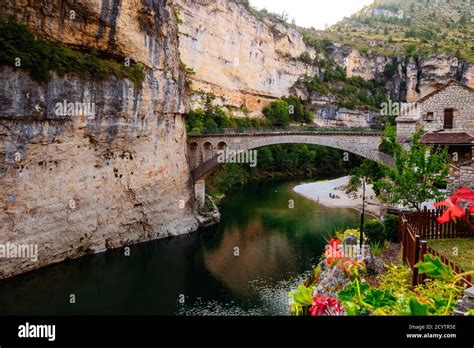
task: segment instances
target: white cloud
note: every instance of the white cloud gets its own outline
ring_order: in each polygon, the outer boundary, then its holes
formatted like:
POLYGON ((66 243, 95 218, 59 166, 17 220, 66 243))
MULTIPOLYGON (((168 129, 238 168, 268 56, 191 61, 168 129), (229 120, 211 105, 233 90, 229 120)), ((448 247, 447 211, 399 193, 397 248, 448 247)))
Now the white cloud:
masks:
POLYGON ((251 5, 259 9, 265 8, 271 12, 278 13, 287 12, 290 20, 294 19, 299 26, 310 27, 312 26, 318 29, 324 29, 326 25, 332 25, 341 20, 346 16, 349 16, 363 8, 363 6, 370 4, 374 0, 250 0, 251 5))

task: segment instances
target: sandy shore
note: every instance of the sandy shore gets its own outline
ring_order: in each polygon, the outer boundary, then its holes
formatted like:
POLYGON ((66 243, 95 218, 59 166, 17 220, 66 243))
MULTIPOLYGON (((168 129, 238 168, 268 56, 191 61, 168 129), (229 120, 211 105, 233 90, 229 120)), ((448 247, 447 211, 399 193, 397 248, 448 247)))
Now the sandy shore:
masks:
MULTIPOLYGON (((362 188, 359 189, 357 193, 357 199, 353 192, 349 195, 345 193, 349 180, 349 176, 329 181, 322 181, 313 183, 298 185, 293 190, 297 193, 322 205, 327 207, 348 208, 353 208, 358 210, 362 210, 362 188), (330 193, 339 197, 340 198, 330 198, 330 193)), ((366 185, 366 204, 365 209, 367 213, 377 216, 380 216, 380 201, 377 199, 374 191, 372 185, 366 185)))

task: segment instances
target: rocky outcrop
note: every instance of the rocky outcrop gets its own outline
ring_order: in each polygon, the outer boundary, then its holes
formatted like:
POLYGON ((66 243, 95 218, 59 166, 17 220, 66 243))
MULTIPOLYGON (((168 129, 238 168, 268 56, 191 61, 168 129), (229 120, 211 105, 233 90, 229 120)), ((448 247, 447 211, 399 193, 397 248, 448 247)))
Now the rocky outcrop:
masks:
POLYGON ((36 35, 80 47, 94 48, 111 55, 134 60, 146 65, 146 78, 142 86, 112 77, 102 79, 84 78, 71 74, 60 77, 54 74, 49 83, 39 83, 31 80, 26 72, 6 67, 0 67, 0 213, 0 245, 20 246, 37 245, 38 260, 14 257, 0 258, 0 279, 70 258, 153 239, 186 233, 197 228, 191 179, 186 150, 186 137, 183 115, 189 105, 184 76, 179 66, 177 27, 171 2, 163 0, 151 2, 105 1, 78 1, 4 1, 0 6, 1 16, 15 14, 19 22, 27 24, 36 35), (94 106, 95 114, 57 114, 56 105, 65 101, 69 103, 88 103, 94 106))
POLYGON ((398 67, 397 72, 389 84, 390 93, 392 100, 401 100, 409 102, 414 102, 427 95, 446 83, 450 80, 456 80, 470 87, 474 87, 474 66, 449 55, 445 54, 440 54, 417 58, 411 58, 405 61, 400 61, 398 67))
MULTIPOLYGON (((285 27, 282 23, 274 22, 267 18, 258 18, 242 5, 230 0, 176 0, 179 7, 179 15, 183 23, 179 24, 181 58, 185 64, 194 70, 196 74, 192 77, 194 90, 215 93, 217 102, 232 109, 248 109, 252 115, 260 115, 262 109, 269 101, 288 94, 289 90, 301 75, 314 73, 314 68, 305 64, 298 59, 302 53, 308 51, 301 34, 296 27, 285 27)), ((194 101, 194 107, 200 106, 201 100, 197 97, 194 101)))
MULTIPOLYGON (((196 92, 193 97, 192 108, 203 106, 204 100, 202 92, 211 92, 216 95, 215 103, 228 108, 234 115, 241 116, 248 110, 252 116, 261 116, 262 107, 272 100, 292 93, 291 89, 300 76, 306 74, 318 74, 318 69, 302 62, 299 58, 303 52, 308 52, 313 59, 317 53, 310 47, 306 46, 300 29, 291 25, 285 25, 268 17, 254 14, 243 5, 233 0, 176 0, 182 22, 179 26, 180 36, 180 50, 183 62, 195 71, 193 82, 193 88, 196 92)), ((396 64, 398 68, 388 82, 389 95, 391 99, 412 102, 425 95, 451 79, 455 79, 470 86, 474 86, 474 66, 445 54, 440 54, 417 59, 401 60, 396 64)), ((360 76, 367 80, 383 75, 386 65, 392 63, 392 59, 370 52, 364 53, 354 48, 333 42, 327 49, 330 57, 345 68, 348 76, 360 76)), ((363 125, 357 112, 356 119, 350 123, 363 125)), ((322 114, 325 110, 316 115, 316 120, 322 114)))

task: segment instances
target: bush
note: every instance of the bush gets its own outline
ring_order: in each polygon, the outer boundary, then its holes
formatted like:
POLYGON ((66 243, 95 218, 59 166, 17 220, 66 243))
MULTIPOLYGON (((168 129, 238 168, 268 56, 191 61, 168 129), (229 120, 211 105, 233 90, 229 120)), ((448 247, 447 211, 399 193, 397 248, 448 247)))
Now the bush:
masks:
POLYGON ((387 241, 388 240, 392 242, 398 242, 398 220, 399 220, 398 216, 394 215, 389 215, 385 217, 384 224, 387 241))
POLYGON ((35 38, 27 26, 17 22, 12 16, 7 22, 0 19, 0 64, 4 65, 15 66, 15 62, 19 57, 21 64, 21 68, 27 70, 33 80, 46 83, 51 79, 50 71, 55 71, 61 77, 68 73, 76 73, 82 77, 93 78, 106 78, 110 76, 114 76, 119 79, 128 79, 139 87, 145 79, 145 69, 141 64, 131 61, 129 66, 123 64, 124 57, 113 60, 105 57, 107 56, 96 51, 84 52, 74 50, 62 44, 35 38))
POLYGON ((280 99, 273 102, 269 106, 264 107, 263 112, 266 118, 270 121, 273 126, 287 126, 290 121, 289 106, 287 102, 280 99))
POLYGON ((367 239, 370 245, 371 244, 376 244, 383 245, 384 242, 386 238, 386 235, 384 225, 378 220, 373 220, 369 221, 364 224, 364 235, 367 239))

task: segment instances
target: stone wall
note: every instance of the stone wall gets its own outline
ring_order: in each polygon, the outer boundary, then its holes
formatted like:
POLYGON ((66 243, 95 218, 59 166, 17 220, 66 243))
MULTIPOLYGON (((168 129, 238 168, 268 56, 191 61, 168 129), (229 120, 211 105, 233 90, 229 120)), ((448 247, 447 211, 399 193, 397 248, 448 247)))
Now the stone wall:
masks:
POLYGON ((398 141, 402 143, 406 143, 410 142, 413 134, 417 131, 418 123, 415 119, 409 118, 405 118, 397 117, 396 122, 396 127, 397 137, 398 141))
POLYGON ((451 169, 451 174, 449 182, 449 189, 454 190, 461 187, 468 187, 474 190, 474 160, 464 162, 464 163, 451 169))
POLYGON ((453 83, 441 91, 433 95, 423 102, 419 103, 420 114, 421 118, 419 125, 424 127, 425 131, 430 132, 444 129, 444 113, 445 109, 452 108, 454 109, 453 127, 452 132, 462 132, 462 131, 474 134, 474 91, 471 91, 455 83, 453 83), (424 119, 428 112, 433 112, 433 121, 428 121, 424 119))

